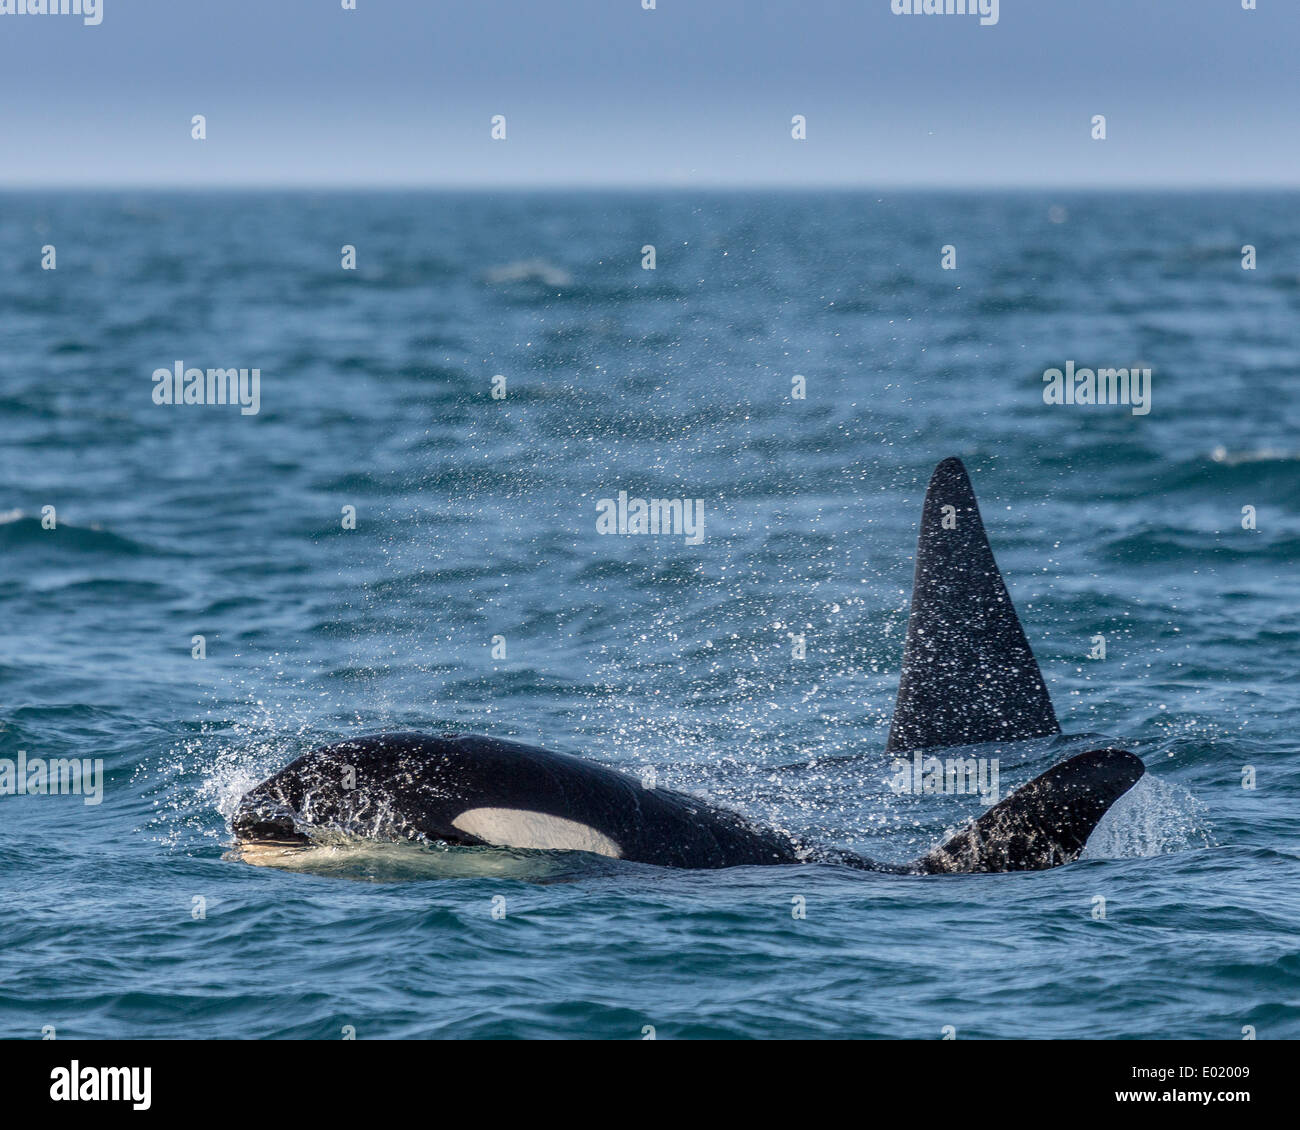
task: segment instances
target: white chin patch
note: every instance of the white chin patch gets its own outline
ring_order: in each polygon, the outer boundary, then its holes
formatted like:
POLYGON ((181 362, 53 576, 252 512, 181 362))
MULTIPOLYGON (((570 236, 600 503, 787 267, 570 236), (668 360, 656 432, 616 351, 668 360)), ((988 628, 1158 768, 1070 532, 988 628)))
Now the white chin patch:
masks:
POLYGON ((618 844, 590 826, 563 818, 527 810, 483 807, 466 810, 452 821, 453 827, 485 842, 499 846, 531 849, 584 851, 621 859, 622 851, 618 844))

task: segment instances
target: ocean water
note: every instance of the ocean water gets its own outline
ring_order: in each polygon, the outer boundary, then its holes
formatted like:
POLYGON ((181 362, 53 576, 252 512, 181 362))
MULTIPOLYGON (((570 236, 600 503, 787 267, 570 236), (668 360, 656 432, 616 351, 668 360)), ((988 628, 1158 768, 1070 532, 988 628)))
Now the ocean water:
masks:
POLYGON ((103 759, 103 799, 0 795, 0 1035, 26 1037, 312 1037, 720 1037, 1219 1037, 1300 1037, 1300 585, 1300 199, 1284 195, 740 193, 22 194, 0 196, 0 757, 103 759), (994 748, 1005 790, 1079 748, 1118 743, 1144 757, 1149 776, 1105 818, 1080 862, 1048 873, 914 878, 816 865, 681 873, 580 855, 336 844, 274 867, 231 858, 228 817, 242 790, 319 741, 387 729, 468 729, 537 742, 693 791, 771 824, 889 861, 915 858, 980 809, 978 798, 897 795, 883 750, 900 665, 917 519, 929 470, 948 454, 967 461, 994 547, 1069 738, 994 748), (1066 363, 1153 368, 1151 409, 1044 404, 1042 373, 1066 363), (703 499, 704 539, 597 535, 596 501, 618 494, 703 499), (260 408, 155 405, 151 373, 176 364, 260 369, 260 408), (1242 245, 1258 247, 1258 270, 1241 269, 1242 245))

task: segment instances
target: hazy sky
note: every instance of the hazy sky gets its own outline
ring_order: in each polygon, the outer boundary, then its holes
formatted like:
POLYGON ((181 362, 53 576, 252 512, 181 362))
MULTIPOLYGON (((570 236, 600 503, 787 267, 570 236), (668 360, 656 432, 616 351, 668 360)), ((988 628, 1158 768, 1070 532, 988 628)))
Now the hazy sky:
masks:
POLYGON ((894 15, 889 0, 660 0, 651 12, 636 0, 359 0, 356 11, 343 10, 341 0, 103 0, 102 24, 88 27, 76 16, 0 15, 0 184, 579 185, 583 184, 1298 185, 1300 175, 1300 0, 1258 0, 1260 10, 1244 11, 1241 0, 1001 0, 997 25, 982 27, 975 16, 894 15), (1108 140, 1090 139, 1092 115, 1107 115, 1108 140), (208 140, 190 140, 194 114, 207 115, 208 140), (808 140, 791 140, 791 117, 806 115, 808 140), (507 141, 489 137, 494 114, 506 115, 507 141))

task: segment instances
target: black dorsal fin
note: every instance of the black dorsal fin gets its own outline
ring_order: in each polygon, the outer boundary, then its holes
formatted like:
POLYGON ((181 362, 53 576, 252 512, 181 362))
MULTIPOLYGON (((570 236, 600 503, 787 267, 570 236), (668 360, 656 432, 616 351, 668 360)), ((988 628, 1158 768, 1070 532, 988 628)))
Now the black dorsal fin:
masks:
POLYGON ((1144 776, 1143 761, 1125 750, 1101 749, 1077 755, 1047 771, 1012 794, 919 861, 919 869, 932 873, 957 872, 1002 872, 1046 869, 1077 860, 1093 830, 1113 804, 1144 776))
POLYGON ((949 458, 937 465, 927 489, 918 540, 913 591, 900 685, 886 752, 1038 737, 1061 732, 1050 697, 990 548, 967 472, 959 459, 949 458))

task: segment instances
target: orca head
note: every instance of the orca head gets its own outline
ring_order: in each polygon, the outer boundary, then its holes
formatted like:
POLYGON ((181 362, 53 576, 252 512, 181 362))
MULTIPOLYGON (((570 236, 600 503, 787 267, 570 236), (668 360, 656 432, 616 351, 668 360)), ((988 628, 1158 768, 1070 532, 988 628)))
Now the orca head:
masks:
POLYGON ((242 799, 232 819, 232 830, 237 840, 243 843, 254 843, 270 845, 304 846, 310 843, 310 837, 298 829, 298 821, 293 810, 268 798, 256 798, 250 793, 242 799))
POLYGON ((317 765, 303 765, 314 755, 309 755, 294 762, 251 790, 242 797, 232 817, 231 825, 235 838, 242 843, 277 845, 305 845, 311 841, 305 830, 312 823, 303 811, 315 792, 325 794, 317 765))
POLYGON ((440 809, 428 771, 438 743, 420 735, 394 734, 346 741, 314 749, 283 768, 242 796, 230 823, 236 840, 244 844, 305 846, 322 833, 334 832, 393 840, 424 838, 475 844, 440 819, 440 809))
POLYGON ((625 849, 619 830, 603 820, 601 803, 583 805, 584 798, 612 795, 632 812, 638 809, 635 782, 578 759, 480 735, 395 733, 353 739, 309 751, 242 796, 231 821, 237 847, 303 847, 340 837, 387 841, 415 840, 453 845, 579 851, 621 859, 625 849))

